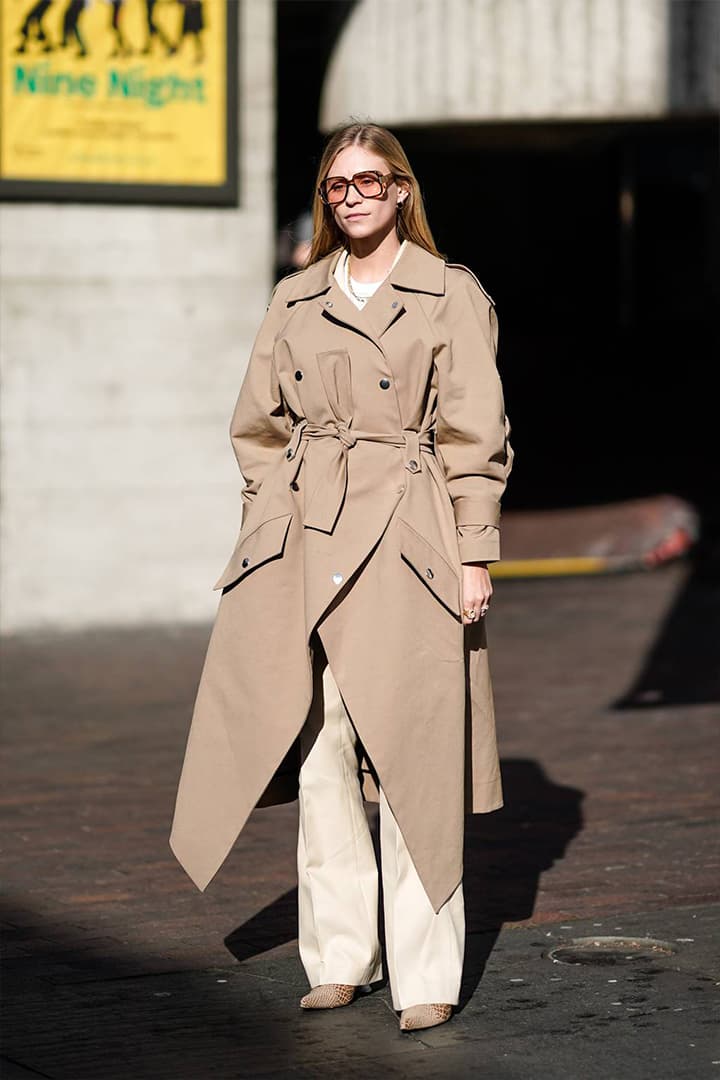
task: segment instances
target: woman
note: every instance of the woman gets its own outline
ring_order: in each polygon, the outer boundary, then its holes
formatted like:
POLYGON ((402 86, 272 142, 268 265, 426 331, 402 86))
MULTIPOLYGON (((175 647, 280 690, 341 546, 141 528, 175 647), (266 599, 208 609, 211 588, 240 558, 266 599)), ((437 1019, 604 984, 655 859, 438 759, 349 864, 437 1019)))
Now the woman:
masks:
POLYGON ((200 890, 217 872, 253 807, 299 797, 299 948, 312 990, 300 1002, 305 1009, 345 1006, 382 975, 377 925, 378 875, 362 799, 378 799, 387 961, 392 998, 403 1030, 442 1023, 458 1002, 465 934, 462 883, 463 813, 495 810, 503 803, 483 622, 493 592, 486 564, 498 558, 499 504, 513 460, 496 361, 498 327, 493 303, 468 268, 447 263, 435 250, 416 178, 397 139, 383 127, 357 123, 332 133, 320 161, 312 247, 306 267, 278 282, 257 336, 231 422, 230 436, 245 482, 241 531, 234 552, 216 587, 223 590, 203 670, 178 795, 170 845, 200 890))

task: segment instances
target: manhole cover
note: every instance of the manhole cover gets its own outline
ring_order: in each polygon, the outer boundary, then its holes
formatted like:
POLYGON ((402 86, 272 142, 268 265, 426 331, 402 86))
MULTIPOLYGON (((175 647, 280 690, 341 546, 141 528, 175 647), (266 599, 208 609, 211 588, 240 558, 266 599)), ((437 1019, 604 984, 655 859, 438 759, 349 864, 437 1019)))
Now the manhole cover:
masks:
POLYGON ((668 942, 650 938, 605 936, 577 938, 549 950, 547 955, 552 961, 570 964, 616 965, 629 963, 639 960, 658 959, 676 954, 677 950, 675 946, 668 942))

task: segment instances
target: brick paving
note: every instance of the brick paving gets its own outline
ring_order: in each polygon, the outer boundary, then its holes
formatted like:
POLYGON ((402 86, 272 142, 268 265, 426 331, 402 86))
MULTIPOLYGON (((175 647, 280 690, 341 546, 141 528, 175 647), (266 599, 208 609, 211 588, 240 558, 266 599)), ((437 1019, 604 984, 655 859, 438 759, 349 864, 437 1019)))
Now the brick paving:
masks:
POLYGON ((204 895, 190 883, 169 852, 167 837, 187 726, 210 628, 152 628, 10 638, 3 645, 6 780, 0 801, 4 815, 4 1077, 54 1080, 235 1077, 395 1076, 580 1077, 701 1077, 720 1074, 720 1050, 709 1010, 719 982, 717 931, 720 922, 718 728, 720 712, 720 587, 685 564, 652 573, 603 578, 497 583, 490 628, 506 805, 501 812, 468 819, 466 883, 469 937, 462 1011, 444 1029, 400 1036, 385 988, 337 1013, 307 1016, 296 1005, 306 985, 296 954, 294 850, 297 804, 256 812, 223 869, 204 895), (680 943, 672 962, 610 970, 553 964, 545 955, 549 943, 583 933, 643 933, 680 943))

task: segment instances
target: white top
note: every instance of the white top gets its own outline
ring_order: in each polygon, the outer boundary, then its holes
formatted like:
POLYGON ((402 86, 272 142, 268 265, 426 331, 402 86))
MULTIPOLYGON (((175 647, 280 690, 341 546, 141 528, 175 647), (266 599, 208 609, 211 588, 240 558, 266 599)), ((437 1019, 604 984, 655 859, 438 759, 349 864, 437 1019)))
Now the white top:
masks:
MULTIPOLYGON (((363 308, 365 304, 387 277, 375 282, 360 282, 350 276, 350 283, 352 291, 347 286, 347 265, 349 253, 346 249, 338 260, 335 270, 334 275, 343 290, 359 309, 363 308)), ((407 241, 403 240, 388 272, 393 269, 406 245, 407 241)))

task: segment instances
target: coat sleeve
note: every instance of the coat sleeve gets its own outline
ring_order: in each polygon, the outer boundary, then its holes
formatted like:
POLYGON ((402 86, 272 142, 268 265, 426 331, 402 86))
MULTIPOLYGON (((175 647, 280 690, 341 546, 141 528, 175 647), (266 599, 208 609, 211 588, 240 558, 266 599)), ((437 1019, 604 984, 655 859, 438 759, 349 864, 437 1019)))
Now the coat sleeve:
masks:
POLYGON ((457 526, 456 530, 461 562, 465 563, 476 562, 488 562, 500 561, 500 529, 494 526, 464 525, 457 526))
POLYGON ((292 426, 280 388, 273 360, 274 341, 285 313, 285 306, 279 293, 281 281, 275 287, 254 343, 230 423, 231 442, 245 485, 241 493, 243 504, 243 518, 260 487, 266 474, 291 436, 292 426))
POLYGON ((510 427, 505 408, 502 386, 497 366, 498 323, 494 304, 468 269, 447 267, 448 287, 439 312, 443 342, 436 359, 438 393, 436 447, 442 462, 454 512, 461 563, 495 561, 500 558, 499 543, 500 504, 512 466, 513 452, 509 441, 510 427))

